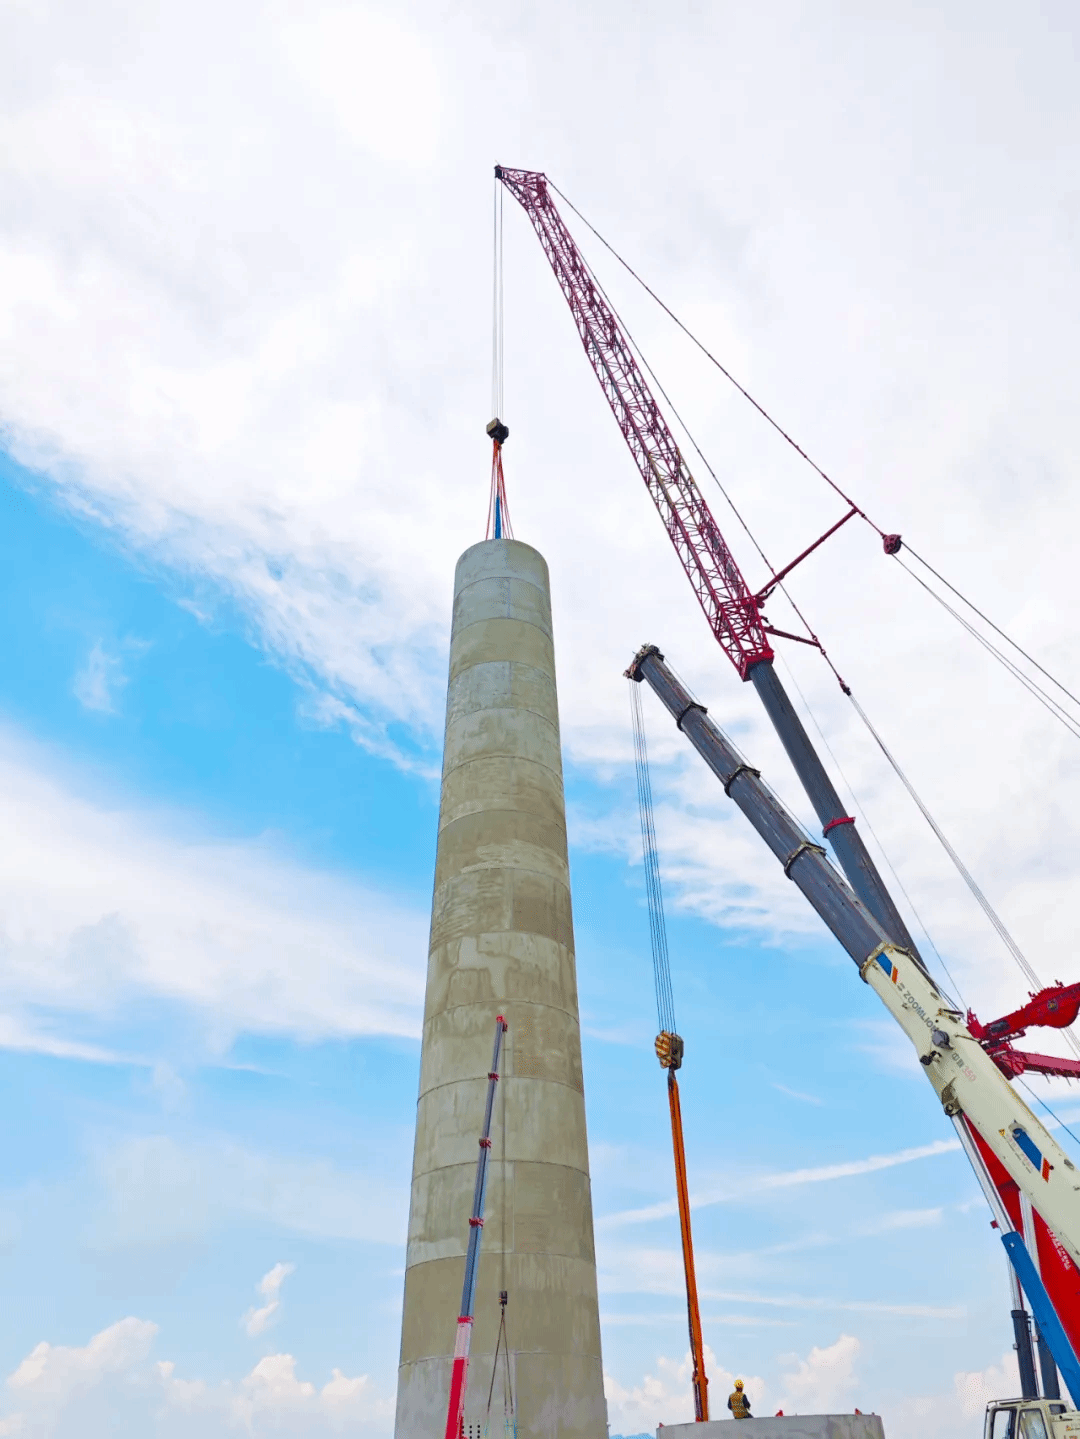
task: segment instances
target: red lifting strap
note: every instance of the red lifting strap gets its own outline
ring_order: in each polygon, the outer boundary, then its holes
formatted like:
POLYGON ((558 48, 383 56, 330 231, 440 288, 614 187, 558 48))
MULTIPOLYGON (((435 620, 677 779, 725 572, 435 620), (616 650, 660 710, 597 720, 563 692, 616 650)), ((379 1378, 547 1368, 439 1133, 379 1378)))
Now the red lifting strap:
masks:
POLYGON ((830 831, 837 826, 855 823, 855 818, 851 816, 841 816, 830 821, 824 825, 822 830, 823 836, 827 836, 830 831))

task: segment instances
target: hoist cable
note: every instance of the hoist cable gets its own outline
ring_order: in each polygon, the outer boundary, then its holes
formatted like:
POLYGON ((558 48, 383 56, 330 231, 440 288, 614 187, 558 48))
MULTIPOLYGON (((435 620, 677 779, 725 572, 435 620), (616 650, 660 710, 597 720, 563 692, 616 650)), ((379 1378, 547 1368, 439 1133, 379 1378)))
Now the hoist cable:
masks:
MULTIPOLYGON (((848 697, 869 733, 920 811, 974 897, 1035 993, 1046 987, 980 887, 934 818, 854 695, 849 692, 848 697)), ((1061 1031, 1073 1052, 1080 1058, 1080 1042, 1070 1028, 1061 1031)))
MULTIPOLYGON (((1036 974, 1010 933, 918 794, 874 727, 863 709, 841 677, 835 666, 786 588, 781 585, 780 589, 803 625, 811 641, 820 652, 885 757, 919 809, 1004 944, 1030 983, 1038 990, 1043 987, 1036 974)), ((857 515, 863 518, 883 539, 886 534, 812 458, 711 352, 615 249, 558 187, 549 180, 551 187, 569 207, 602 245, 660 307, 677 326, 769 424, 857 515)), ((1080 731, 1073 716, 983 635, 905 564, 901 563, 901 567, 937 600, 988 653, 1000 663, 1056 718, 1076 736, 1080 738, 1080 731)), ((653 371, 623 321, 619 319, 630 345, 657 387, 689 441, 762 560, 771 569, 769 561, 745 519, 736 506, 653 371)), ((910 554, 953 593, 985 623, 1048 679, 1058 689, 1075 703, 1080 704, 1080 700, 1005 632, 991 620, 915 551, 908 547, 910 554)), ((648 791, 648 812, 642 799, 642 816, 643 847, 648 854, 648 842, 646 828, 646 813, 651 828, 651 791, 648 791)), ((590 277, 611 308, 616 313, 602 286, 593 272, 586 264, 590 277)), ((947 968, 920 918, 919 922, 947 975, 947 968)), ((911 906, 911 901, 886 854, 886 862, 911 906)), ((1067 1040, 1079 1055, 1080 1043, 1069 1031, 1065 1031, 1067 1040)), ((640 715, 640 701, 636 700, 634 710, 636 726, 640 715)), ((654 940, 654 970, 657 969, 658 942, 654 940)), ((639 764, 639 800, 643 793, 640 763, 639 764)), ((663 937, 663 956, 666 964, 666 933, 663 937)), ((635 746, 637 758, 638 732, 635 728, 635 746)), ((658 978, 658 1007, 660 1003, 660 991, 658 978)), ((648 776, 646 768, 645 779, 647 785, 648 776)), ((653 851, 655 854, 655 841, 653 837, 653 851)), ((660 914, 660 926, 664 922, 660 914)), ((873 831, 867 819, 868 828, 873 831)))
MULTIPOLYGON (((1080 739, 1080 724, 1065 708, 1019 668, 1014 662, 983 635, 961 614, 919 576, 901 561, 901 567, 939 604, 994 658, 1013 675, 1030 694, 1076 737, 1080 739)), ((1053 681, 1066 695, 1071 693, 1057 682, 1053 681)))
POLYGON ((493 199, 493 282, 492 305, 492 417, 502 417, 504 396, 503 391, 504 356, 503 207, 504 188, 496 178, 493 199))
POLYGON ((915 918, 922 933, 963 1008, 968 1008, 962 992, 949 969, 939 949, 880 838, 874 828, 865 808, 839 761, 815 713, 798 682, 794 673, 786 661, 782 661, 785 670, 824 747, 841 778, 862 820, 875 843, 887 868, 915 918))
MULTIPOLYGON (((618 312, 595 273, 582 256, 584 268, 625 335, 627 343, 665 401, 671 413, 760 557, 769 572, 775 572, 761 545, 718 476, 638 344, 623 318, 618 312)), ((820 653, 842 688, 847 687, 824 647, 785 585, 781 583, 776 588, 782 593, 805 630, 807 639, 820 653)))
MULTIPOLYGON (((549 178, 548 183, 611 255, 697 348, 787 443, 832 489, 838 496, 883 539, 886 533, 812 458, 746 388, 734 376, 554 183, 549 178)), ((1080 705, 1080 699, 940 573, 905 541, 904 549, 931 574, 943 584, 967 607, 1073 702, 1080 705)), ((1026 677, 970 626, 938 596, 934 597, 977 639, 1038 698, 1042 691, 1027 682, 1026 677)), ((691 442, 735 515, 764 561, 765 556, 747 524, 713 471, 707 460, 691 437, 691 442)), ((785 588, 785 596, 808 631, 809 627, 785 588)), ((1039 700, 1053 713, 1052 701, 1039 700)), ((919 579, 906 565, 901 565, 912 578, 919 579)), ((678 420, 689 437, 684 421, 678 420)), ((825 655, 835 675, 835 668, 825 655)), ((1071 730, 1073 724, 1063 721, 1071 730)), ((933 590, 924 585, 932 595, 933 590)))
POLYGON ((1040 663, 1014 640, 922 557, 905 542, 904 549, 985 623, 1041 673, 1058 689, 1076 704, 1080 705, 1080 699, 1056 678, 1040 663))
MULTIPOLYGON (((947 838, 854 695, 849 694, 849 699, 875 742, 929 825, 993 927, 1035 992, 1042 990, 1044 985, 988 899, 947 838)), ((1080 1056, 1080 1043, 1070 1030, 1063 1030, 1066 1040, 1076 1053, 1080 1056)))
POLYGON ((828 485, 880 535, 885 534, 814 460, 708 349, 586 218, 559 188, 549 178, 548 183, 617 261, 651 297, 677 326, 769 424, 828 485))
POLYGON ((1043 1099, 1035 1092, 1027 1082, 1018 1076, 1017 1081, 1028 1093, 1055 1120, 1056 1124, 1080 1146, 1080 1139, 1043 1099))
POLYGON ((676 1033, 670 965, 654 820, 654 812, 640 690, 640 685, 629 680, 636 777, 653 968, 659 1031, 676 1033))

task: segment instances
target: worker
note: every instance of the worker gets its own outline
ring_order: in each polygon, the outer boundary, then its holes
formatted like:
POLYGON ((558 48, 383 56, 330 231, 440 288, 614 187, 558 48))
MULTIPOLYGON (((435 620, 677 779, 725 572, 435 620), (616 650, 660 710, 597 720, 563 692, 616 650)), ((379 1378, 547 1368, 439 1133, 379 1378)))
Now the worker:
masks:
POLYGON ((727 1402, 727 1406, 735 1419, 739 1420, 751 1417, 751 1411, 750 1402, 744 1392, 744 1387, 742 1379, 736 1379, 734 1389, 727 1402))

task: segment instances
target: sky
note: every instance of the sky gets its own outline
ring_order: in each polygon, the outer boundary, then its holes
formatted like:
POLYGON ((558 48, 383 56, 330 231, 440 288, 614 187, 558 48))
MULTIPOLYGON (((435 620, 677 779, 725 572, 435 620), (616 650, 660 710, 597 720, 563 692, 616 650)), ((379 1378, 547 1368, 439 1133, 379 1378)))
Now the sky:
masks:
MULTIPOLYGON (((894 531, 1076 693, 1075 533, 1080 116, 1076 8, 1063 4, 632 3, 456 4, 11 0, 0 17, 0 908, 0 1434, 51 1438, 391 1434, 453 567, 484 531, 489 471, 493 163, 541 169, 883 530, 894 531)), ((1015 1389, 1004 1260, 973 1181, 907 1044, 649 696, 645 697, 670 935, 704 1325, 714 1397, 739 1373, 760 1412, 858 1407, 883 1413, 889 1439, 977 1435, 985 1399, 1015 1389)), ((624 667, 642 642, 655 642, 784 799, 807 817, 780 747, 708 631, 600 394, 534 235, 512 200, 505 203, 507 485, 515 533, 548 557, 553 590, 610 1431, 631 1435, 690 1416, 687 1346, 637 830, 624 667)), ((1043 980, 1073 980, 1079 785, 1071 736, 853 520, 793 576, 791 590, 846 680, 1043 980)), ((818 655, 792 644, 780 662, 878 841, 962 1000, 986 1020, 1025 1001, 1027 986, 818 655)), ((844 513, 842 504, 575 220, 581 245, 769 562, 784 564, 844 513)), ((752 585, 769 572, 698 462, 693 466, 752 585)), ((1064 1085, 1031 1085, 1067 1124, 1080 1110, 1064 1085)))

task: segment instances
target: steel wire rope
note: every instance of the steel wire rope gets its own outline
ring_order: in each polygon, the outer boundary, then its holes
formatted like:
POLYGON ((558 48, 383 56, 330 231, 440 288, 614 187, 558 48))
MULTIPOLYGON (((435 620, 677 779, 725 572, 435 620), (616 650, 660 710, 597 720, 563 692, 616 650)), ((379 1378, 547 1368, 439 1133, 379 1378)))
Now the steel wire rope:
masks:
POLYGON ((1074 1132, 1056 1113, 1047 1102, 1038 1095, 1025 1080, 1018 1076, 1017 1081, 1028 1093, 1055 1120, 1056 1124, 1080 1146, 1080 1139, 1074 1132))
POLYGON ((675 1034, 674 1004, 654 819, 654 810, 649 769, 640 687, 635 681, 629 680, 637 791, 650 930, 650 938, 659 1031, 675 1034))
MULTIPOLYGON (((1005 655, 940 595, 911 569, 900 562, 902 567, 918 585, 948 612, 991 656, 999 661, 1048 712, 1068 729, 1075 737, 1080 738, 1080 725, 1067 710, 1005 655)), ((1070 693, 1054 681, 1066 694, 1070 693)))
POLYGON ((504 350, 503 207, 504 189, 496 177, 493 199, 493 279, 492 302, 492 417, 502 418, 504 398, 504 350))
MULTIPOLYGON (((940 827, 854 695, 849 692, 848 697, 875 742, 929 825, 1003 943, 1035 992, 1042 990, 1045 986, 967 867, 940 827)), ((1062 1031, 1071 1049, 1080 1057, 1080 1042, 1069 1028, 1062 1031)))
POLYGON ((711 352, 586 218, 560 189, 549 178, 548 183, 601 243, 692 342, 799 455, 844 501, 880 535, 885 534, 794 439, 711 352))
MULTIPOLYGON (((886 533, 814 460, 717 358, 556 185, 549 179, 551 187, 614 258, 717 369, 802 459, 883 539, 886 533)), ((1076 704, 1080 705, 1080 699, 969 599, 905 541, 904 546, 908 553, 1013 648, 1076 704)), ((749 529, 695 443, 695 448, 735 514, 763 559, 764 555, 749 529)), ((976 638, 980 638, 941 597, 935 595, 953 617, 958 619, 976 638)), ((990 650, 1018 679, 1021 675, 995 650, 990 650)), ((907 573, 918 579, 907 566, 901 565, 907 573)), ((785 589, 786 597, 798 611, 785 589)))
MULTIPOLYGON (((865 808, 835 753, 792 669, 786 660, 781 659, 785 670, 803 706, 875 844, 883 860, 916 920, 917 924, 954 991, 963 1009, 967 1010, 967 1004, 959 985, 952 975, 928 927, 905 885, 884 844, 878 835, 865 808)), ((954 998, 945 991, 947 997, 957 1006, 954 998)))
MULTIPOLYGON (((942 575, 923 557, 905 542, 904 547, 907 552, 930 572, 938 581, 946 586, 961 602, 967 606, 986 624, 1019 653, 1035 668, 1075 703, 1080 705, 1080 698, 1059 681, 1037 660, 1025 650, 948 580, 942 575)), ((911 570, 907 571, 916 578, 911 570)))
MULTIPOLYGON (((619 314, 595 272, 582 254, 582 264, 622 330, 632 351, 664 399, 677 423, 768 570, 774 573, 775 569, 749 525, 731 497, 638 344, 623 317, 619 314)), ((846 690, 846 685, 824 647, 785 585, 781 583, 776 587, 783 595, 805 630, 808 642, 818 650, 842 689, 846 690)))
MULTIPOLYGON (((1030 983, 1038 990, 1044 987, 1012 936, 879 735, 784 584, 780 589, 893 769, 909 793, 1004 944, 1030 983)), ((715 357, 608 242, 550 179, 548 183, 602 244, 710 360, 832 489, 882 537, 885 532, 832 480, 715 357)), ((762 548, 666 392, 588 262, 582 257, 586 269, 623 329, 634 352, 664 398, 676 420, 767 568, 773 569, 762 548)), ((905 564, 900 566, 929 593, 1056 718, 1080 738, 1069 714, 1018 668, 905 564)), ((1071 699, 1077 698, 955 588, 908 546, 911 554, 1071 699)), ((1080 1043, 1069 1029, 1062 1032, 1079 1057, 1080 1043)), ((920 918, 919 923, 948 975, 946 966, 920 918)), ((882 847, 889 868, 900 882, 882 847)))
MULTIPOLYGON (((772 569, 771 564, 749 526, 733 502, 683 419, 636 342, 625 322, 618 313, 607 294, 588 262, 583 260, 590 277, 626 334, 628 342, 665 400, 676 420, 686 435, 692 447, 703 463, 757 551, 762 560, 768 568, 772 569)), ((945 846, 959 872, 968 884, 980 904, 988 915, 994 927, 1002 936, 1009 934, 984 894, 946 840, 930 813, 921 800, 909 786, 909 790, 924 815, 927 819, 935 833, 945 846)), ((856 706, 864 722, 878 741, 887 757, 899 776, 907 783, 906 778, 896 762, 881 741, 862 708, 854 698, 849 686, 843 681, 831 659, 809 625, 785 586, 781 584, 778 588, 784 593, 785 597, 815 643, 830 669, 839 682, 842 690, 856 706)), ((858 806, 868 828, 878 844, 885 861, 917 918, 920 926, 944 971, 959 995, 959 987, 953 979, 926 927, 916 909, 867 817, 864 810, 858 806)), ((1030 980, 1034 977, 1037 989, 1042 987, 1014 941, 1009 935, 1005 943, 1020 964, 1022 970, 1030 980)), ((812 721, 826 745, 828 751, 839 769, 835 756, 814 716, 811 714, 812 721)), ((1080 1056, 1080 1044, 1069 1034, 1067 1038, 1080 1056)), ((845 778, 845 782, 857 805, 858 802, 850 785, 845 778)), ((961 622, 966 627, 966 622, 959 617, 961 622)), ((976 632, 976 638, 982 639, 976 632)), ((789 676, 792 673, 788 667, 789 676)), ((802 701, 806 704, 804 695, 802 701)))

